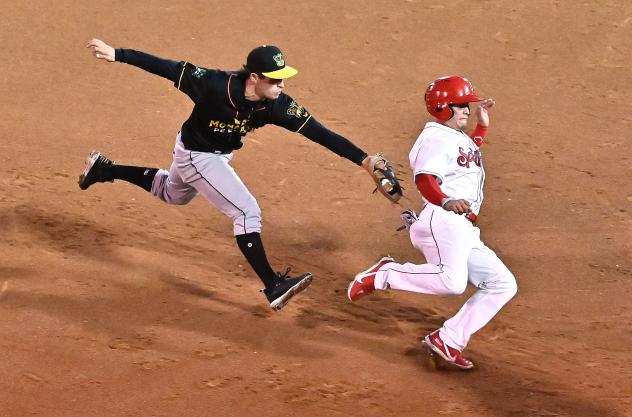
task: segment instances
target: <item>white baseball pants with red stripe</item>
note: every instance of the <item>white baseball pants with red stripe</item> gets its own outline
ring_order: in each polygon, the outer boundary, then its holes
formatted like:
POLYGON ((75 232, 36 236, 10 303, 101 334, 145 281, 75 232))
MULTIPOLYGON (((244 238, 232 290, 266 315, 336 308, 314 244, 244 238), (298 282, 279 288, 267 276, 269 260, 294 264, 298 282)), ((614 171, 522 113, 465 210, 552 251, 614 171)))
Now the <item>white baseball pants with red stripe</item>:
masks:
POLYGON ((514 276, 492 250, 487 247, 480 239, 480 230, 464 217, 428 203, 419 215, 419 219, 410 227, 410 237, 412 244, 424 254, 427 264, 397 263, 388 263, 379 270, 375 278, 375 289, 395 289, 435 295, 459 295, 465 291, 468 281, 479 289, 462 307, 455 316, 446 321, 440 331, 441 338, 449 345, 461 350, 465 348, 472 334, 486 325, 517 292, 517 285, 514 276))

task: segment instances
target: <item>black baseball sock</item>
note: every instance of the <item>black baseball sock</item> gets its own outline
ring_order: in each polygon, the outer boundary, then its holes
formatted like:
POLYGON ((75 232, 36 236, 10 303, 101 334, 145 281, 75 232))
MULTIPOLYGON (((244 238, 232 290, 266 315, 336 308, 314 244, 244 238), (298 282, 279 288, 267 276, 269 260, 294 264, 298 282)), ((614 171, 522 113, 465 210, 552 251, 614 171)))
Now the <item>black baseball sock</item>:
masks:
POLYGON ((248 234, 237 235, 236 238, 238 246, 249 263, 264 284, 266 288, 272 287, 276 276, 267 259, 261 238, 259 233, 246 233, 248 234))
POLYGON ((117 179, 126 181, 136 185, 148 191, 151 191, 152 183, 158 169, 154 168, 132 166, 118 165, 114 164, 109 169, 112 179, 117 179))

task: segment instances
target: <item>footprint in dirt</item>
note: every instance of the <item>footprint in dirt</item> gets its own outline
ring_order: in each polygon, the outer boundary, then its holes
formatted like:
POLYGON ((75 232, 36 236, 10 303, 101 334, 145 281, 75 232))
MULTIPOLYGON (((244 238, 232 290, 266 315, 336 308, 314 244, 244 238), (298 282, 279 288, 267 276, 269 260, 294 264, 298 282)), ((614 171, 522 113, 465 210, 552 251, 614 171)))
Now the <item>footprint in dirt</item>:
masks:
POLYGON ((154 344, 154 337, 138 334, 131 337, 125 338, 116 338, 112 340, 107 344, 109 348, 115 350, 124 350, 128 351, 141 350, 145 350, 154 344))
POLYGON ((134 365, 139 366, 141 370, 148 371, 152 371, 164 368, 165 367, 177 363, 178 361, 177 359, 166 357, 161 357, 156 359, 144 360, 132 362, 134 365))
POLYGON ((235 376, 231 377, 220 377, 210 378, 206 380, 202 381, 202 388, 221 388, 225 387, 234 382, 238 382, 243 380, 243 377, 239 376, 235 376))

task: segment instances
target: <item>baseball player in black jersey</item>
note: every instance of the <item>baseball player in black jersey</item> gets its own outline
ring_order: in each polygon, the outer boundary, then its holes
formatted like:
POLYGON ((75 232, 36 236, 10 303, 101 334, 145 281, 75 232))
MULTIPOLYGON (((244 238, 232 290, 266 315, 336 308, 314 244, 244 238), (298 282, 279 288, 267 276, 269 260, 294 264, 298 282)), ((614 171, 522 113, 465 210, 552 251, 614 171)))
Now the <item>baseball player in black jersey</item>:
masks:
POLYGON ((289 268, 284 273, 274 272, 267 259, 261 237, 261 211, 256 200, 229 163, 233 157, 233 152, 243 146, 243 138, 248 132, 268 124, 273 124, 298 133, 363 167, 372 175, 382 193, 394 202, 402 193, 396 180, 378 180, 375 175, 388 169, 388 162, 379 155, 370 156, 345 138, 325 128, 303 107, 284 92, 284 80, 297 74, 297 70, 285 64, 284 56, 277 47, 269 45, 260 46, 251 51, 242 70, 233 72, 199 67, 187 62, 180 62, 164 59, 131 49, 115 49, 99 39, 91 39, 87 45, 97 59, 127 63, 172 81, 177 89, 188 95, 194 103, 193 111, 177 134, 172 164, 169 170, 116 164, 98 151, 93 151, 88 157, 85 170, 79 179, 79 187, 84 190, 95 183, 122 180, 135 184, 170 204, 187 204, 199 193, 217 208, 232 219, 237 245, 265 286, 263 291, 274 310, 280 309, 296 294, 308 287, 312 279, 312 273, 304 273, 295 277, 288 276, 289 268))

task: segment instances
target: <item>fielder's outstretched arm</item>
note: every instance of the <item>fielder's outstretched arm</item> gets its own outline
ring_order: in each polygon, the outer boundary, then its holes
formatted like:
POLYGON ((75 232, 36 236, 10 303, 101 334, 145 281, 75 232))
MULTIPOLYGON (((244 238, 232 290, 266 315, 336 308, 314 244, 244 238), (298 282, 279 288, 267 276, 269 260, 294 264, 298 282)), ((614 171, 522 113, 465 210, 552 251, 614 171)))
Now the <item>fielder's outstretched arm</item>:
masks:
POLYGON ((123 62, 137 67, 149 72, 170 80, 175 83, 179 74, 179 62, 161 58, 143 52, 130 49, 115 49, 99 39, 93 39, 88 42, 87 47, 92 49, 94 56, 98 59, 102 59, 111 62, 123 62))
MULTIPOLYGON (((369 155, 346 138, 328 129, 320 123, 313 117, 310 114, 298 130, 294 130, 311 140, 327 148, 338 155, 345 158, 362 167, 366 170, 375 182, 378 190, 389 200, 396 203, 402 197, 403 193, 401 186, 389 161, 381 154, 369 155)), ((293 130, 291 124, 286 125, 280 124, 290 130, 293 130)))
POLYGON ((306 123, 299 133, 311 140, 325 147, 336 154, 349 160, 358 165, 362 165, 362 161, 369 155, 346 138, 328 129, 321 124, 312 116, 306 123))

